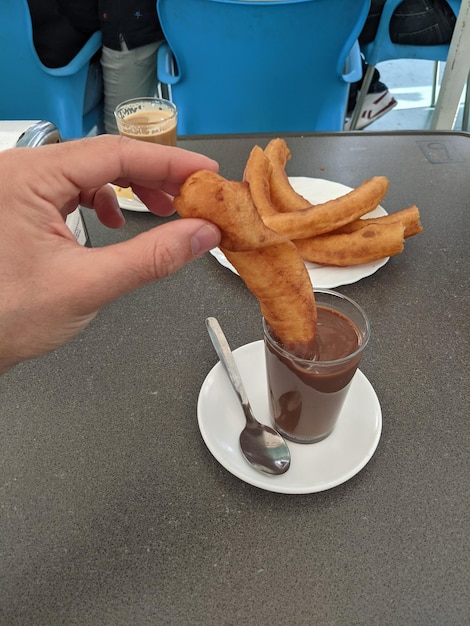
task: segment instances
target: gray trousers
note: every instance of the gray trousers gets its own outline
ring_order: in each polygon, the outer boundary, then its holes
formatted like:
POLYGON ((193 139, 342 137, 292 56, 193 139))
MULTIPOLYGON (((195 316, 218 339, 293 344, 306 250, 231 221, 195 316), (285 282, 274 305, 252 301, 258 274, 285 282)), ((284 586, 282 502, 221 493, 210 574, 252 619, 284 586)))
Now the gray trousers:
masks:
POLYGON ((121 51, 114 50, 103 46, 101 60, 104 94, 104 125, 106 133, 118 134, 117 126, 115 121, 114 112, 117 105, 130 98, 152 96, 156 95, 157 85, 156 56, 160 41, 129 50, 124 41, 121 41, 121 51))

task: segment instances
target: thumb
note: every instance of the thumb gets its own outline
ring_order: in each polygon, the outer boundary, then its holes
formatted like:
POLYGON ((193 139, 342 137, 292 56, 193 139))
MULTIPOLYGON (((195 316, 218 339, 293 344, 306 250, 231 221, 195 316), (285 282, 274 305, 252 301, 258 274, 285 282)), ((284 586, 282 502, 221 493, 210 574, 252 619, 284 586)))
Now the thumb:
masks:
POLYGON ((96 249, 86 249, 88 256, 80 259, 79 283, 78 288, 87 292, 86 313, 98 309, 121 296, 139 287, 172 274, 185 264, 193 260, 219 244, 220 240, 220 231, 216 226, 202 219, 185 218, 172 221, 141 234, 125 242, 96 249))

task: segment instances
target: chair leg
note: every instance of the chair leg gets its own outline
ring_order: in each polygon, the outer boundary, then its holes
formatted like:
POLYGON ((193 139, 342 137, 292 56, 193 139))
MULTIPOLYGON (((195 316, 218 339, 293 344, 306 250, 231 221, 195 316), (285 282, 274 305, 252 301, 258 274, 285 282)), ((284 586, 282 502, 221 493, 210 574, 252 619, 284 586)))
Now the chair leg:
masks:
POLYGON ((466 82, 468 83, 470 50, 470 0, 462 0, 461 6, 455 26, 435 108, 433 112, 430 126, 432 130, 449 130, 453 128, 466 82))
POLYGON ((462 130, 467 131, 465 132, 470 132, 469 120, 470 116, 470 73, 469 73, 467 81, 464 99, 464 105, 462 123, 462 130))
POLYGON ((361 88, 358 94, 356 102, 351 118, 350 126, 350 130, 355 130, 358 122, 360 113, 366 96, 368 92, 374 73, 375 67, 368 65, 366 70, 361 88))
POLYGON ((435 61, 434 63, 433 80, 431 98, 431 107, 434 107, 436 103, 437 98, 437 94, 439 79, 440 67, 440 63, 439 61, 435 61))
POLYGON ((158 85, 158 97, 168 100, 171 100, 170 89, 170 85, 163 83, 159 82, 158 85))

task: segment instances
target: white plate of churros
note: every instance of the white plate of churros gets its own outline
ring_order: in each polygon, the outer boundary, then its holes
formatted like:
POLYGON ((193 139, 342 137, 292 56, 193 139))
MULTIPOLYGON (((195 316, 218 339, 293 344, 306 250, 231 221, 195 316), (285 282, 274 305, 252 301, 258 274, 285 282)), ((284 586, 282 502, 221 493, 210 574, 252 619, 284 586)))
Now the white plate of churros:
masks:
MULTIPOLYGON (((208 374, 200 390, 197 409, 200 432, 208 449, 221 465, 238 478, 252 485, 268 491, 291 494, 304 494, 324 491, 335 487, 349 480, 364 468, 372 457, 380 440, 382 425, 382 416, 380 404, 372 385, 359 369, 354 376, 347 398, 332 434, 321 442, 310 444, 288 443, 291 454, 291 466, 285 474, 274 476, 256 471, 243 457, 239 447, 239 435, 245 424, 243 410, 219 361, 208 374)), ((258 420, 266 424, 270 424, 264 351, 264 342, 260 340, 234 350, 234 356, 244 382, 251 405, 258 420)))
MULTIPOLYGON (((316 288, 334 288, 344 285, 351 284, 371 275, 387 263, 389 256, 369 263, 344 267, 321 265, 305 261, 312 285, 316 288)), ((322 203, 340 197, 353 190, 349 187, 337 182, 322 179, 305 177, 289 177, 289 181, 296 192, 304 197, 313 204, 322 203)), ((237 274, 236 270, 219 248, 211 249, 211 254, 218 260, 220 264, 237 274)), ((386 211, 380 206, 368 213, 364 218, 373 218, 387 215, 386 211)))

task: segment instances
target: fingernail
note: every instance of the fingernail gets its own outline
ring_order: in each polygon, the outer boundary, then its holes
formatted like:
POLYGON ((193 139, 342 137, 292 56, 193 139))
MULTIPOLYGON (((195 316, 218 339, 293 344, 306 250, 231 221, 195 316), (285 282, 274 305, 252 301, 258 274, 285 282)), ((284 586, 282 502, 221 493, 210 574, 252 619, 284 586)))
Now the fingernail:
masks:
POLYGON ((193 236, 191 239, 191 246, 193 254, 195 257, 199 256, 217 246, 220 241, 220 231, 214 226, 207 224, 199 229, 193 236))

